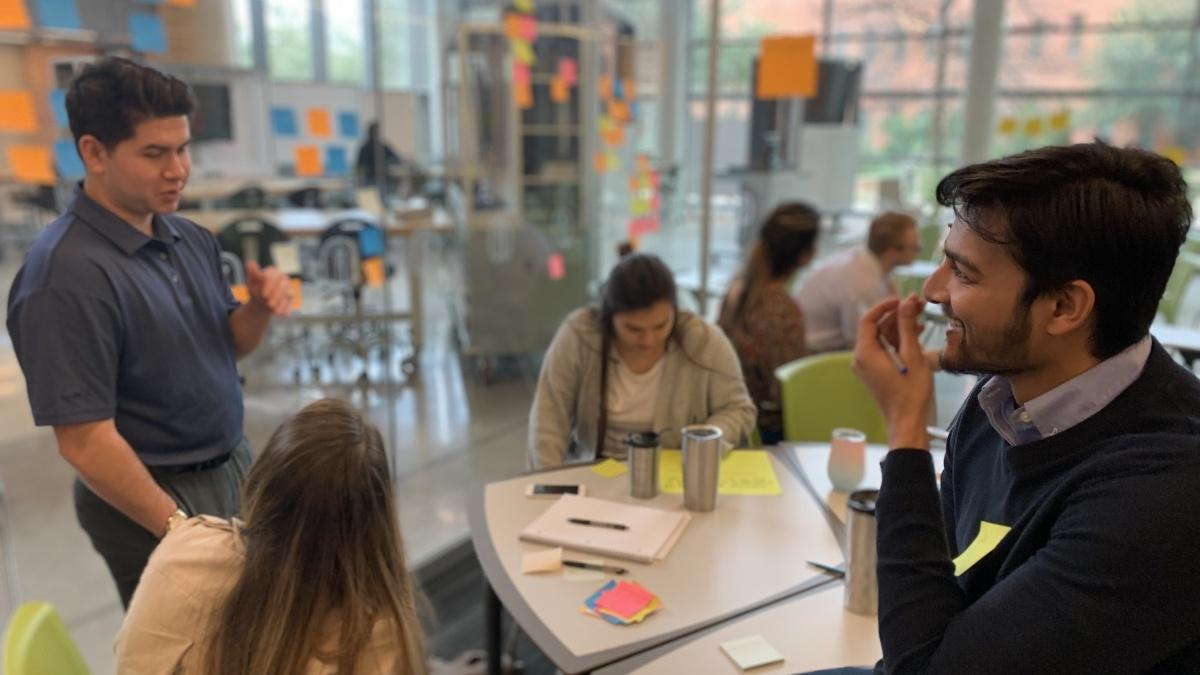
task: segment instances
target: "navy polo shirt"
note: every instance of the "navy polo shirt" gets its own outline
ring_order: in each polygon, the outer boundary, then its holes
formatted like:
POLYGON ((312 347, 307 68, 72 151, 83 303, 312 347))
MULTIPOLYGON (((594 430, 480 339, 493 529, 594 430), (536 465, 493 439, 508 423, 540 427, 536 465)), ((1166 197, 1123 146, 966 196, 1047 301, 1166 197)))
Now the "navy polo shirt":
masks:
POLYGON ((156 215, 153 219, 154 237, 149 237, 98 204, 79 189, 66 212, 44 230, 29 251, 9 293, 7 326, 25 381, 36 425, 59 425, 114 419, 117 429, 147 465, 183 465, 206 461, 231 452, 243 438, 243 401, 228 315, 238 306, 221 274, 220 250, 213 235, 185 218, 156 215))

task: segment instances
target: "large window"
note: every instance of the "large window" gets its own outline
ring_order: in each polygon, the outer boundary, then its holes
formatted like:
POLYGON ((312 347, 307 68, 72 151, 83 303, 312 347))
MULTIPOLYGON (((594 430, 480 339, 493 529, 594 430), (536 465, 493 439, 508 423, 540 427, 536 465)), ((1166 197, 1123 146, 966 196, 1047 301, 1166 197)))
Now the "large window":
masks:
POLYGON ((249 69, 254 67, 254 45, 251 0, 230 0, 230 8, 233 21, 233 62, 235 66, 242 68, 249 69))
POLYGON ((326 68, 329 81, 356 84, 364 84, 366 76, 366 60, 368 52, 364 34, 365 28, 362 0, 323 0, 323 11, 326 48, 326 68))
POLYGON ((311 28, 312 16, 308 0, 265 0, 266 26, 270 72, 273 77, 284 80, 312 80, 315 75, 311 28))

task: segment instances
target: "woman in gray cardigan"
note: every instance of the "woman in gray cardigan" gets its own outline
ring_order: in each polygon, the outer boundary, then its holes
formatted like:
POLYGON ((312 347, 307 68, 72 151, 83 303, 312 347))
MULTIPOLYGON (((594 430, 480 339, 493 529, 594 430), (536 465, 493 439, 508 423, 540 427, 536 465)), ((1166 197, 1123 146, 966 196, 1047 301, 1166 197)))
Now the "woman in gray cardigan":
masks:
POLYGON ((681 427, 702 422, 720 427, 726 440, 737 445, 746 439, 756 423, 755 408, 747 390, 736 354, 723 332, 693 314, 677 310, 675 281, 666 265, 654 255, 632 254, 617 263, 603 289, 600 306, 577 309, 560 326, 545 356, 531 412, 528 465, 534 469, 561 465, 569 459, 583 461, 601 456, 624 457, 624 437, 630 432, 653 431, 662 434, 662 447, 679 447, 681 427))

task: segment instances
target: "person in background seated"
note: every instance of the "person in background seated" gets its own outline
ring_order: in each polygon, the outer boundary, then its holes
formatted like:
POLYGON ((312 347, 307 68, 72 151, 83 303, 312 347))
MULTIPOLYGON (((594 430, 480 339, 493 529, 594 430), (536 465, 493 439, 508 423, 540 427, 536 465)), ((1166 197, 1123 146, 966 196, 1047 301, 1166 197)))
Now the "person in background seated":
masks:
POLYGON ((830 257, 818 265, 805 279, 796 297, 805 315, 808 348, 812 353, 853 349, 859 319, 866 309, 896 292, 888 276, 897 267, 913 263, 920 251, 916 220, 903 213, 889 212, 876 217, 871 223, 866 244, 853 247, 830 257))
POLYGON ((204 516, 191 518, 167 536, 152 555, 115 643, 117 670, 121 675, 157 675, 202 673, 421 674, 426 672, 421 628, 416 614, 413 582, 406 567, 386 449, 379 431, 345 402, 327 398, 309 405, 278 427, 248 474, 243 495, 244 522, 204 516))
POLYGON ((779 205, 763 224, 740 275, 733 280, 723 300, 718 323, 729 337, 738 355, 749 391, 758 409, 758 426, 762 442, 769 446, 782 440, 783 434, 779 384, 774 376, 775 368, 806 355, 804 318, 799 307, 789 294, 789 285, 795 272, 812 260, 819 231, 819 213, 807 204, 797 202, 779 205))
POLYGON ((1200 380, 1177 363, 1148 332, 1192 218, 1186 184, 1174 162, 1143 150, 1119 149, 1098 142, 1036 150, 958 169, 937 185, 937 200, 956 214, 944 244, 945 259, 924 285, 925 298, 941 305, 949 324, 942 362, 947 371, 983 373, 950 429, 939 491, 925 426, 934 380, 919 351, 917 319, 924 303, 914 297, 884 301, 860 321, 854 364, 880 404, 888 424, 889 443, 877 507, 879 629, 884 659, 875 672, 902 673, 965 673, 1200 672, 1200 522, 1195 512, 1200 473, 1200 380), (908 374, 901 373, 879 344, 876 320, 899 307, 899 325, 883 333, 896 340, 908 374))
MULTIPOLYGON (((377 176, 376 153, 381 152, 385 174, 391 168, 401 166, 404 162, 400 155, 380 136, 378 121, 372 121, 368 126, 367 136, 359 148, 356 159, 355 168, 355 173, 364 185, 375 185, 377 176)), ((388 185, 392 185, 390 179, 388 185)), ((389 192, 393 191, 389 188, 389 192)))
POLYGON ((663 447, 679 447, 681 428, 689 424, 706 423, 722 428, 724 440, 735 444, 747 438, 755 423, 754 405, 748 393, 733 349, 723 332, 694 315, 677 310, 675 280, 666 265, 654 255, 631 253, 616 264, 604 286, 600 306, 577 309, 560 326, 545 356, 531 410, 528 465, 534 469, 557 466, 569 459, 587 460, 600 457, 625 457, 624 439, 630 432, 659 431, 663 447))

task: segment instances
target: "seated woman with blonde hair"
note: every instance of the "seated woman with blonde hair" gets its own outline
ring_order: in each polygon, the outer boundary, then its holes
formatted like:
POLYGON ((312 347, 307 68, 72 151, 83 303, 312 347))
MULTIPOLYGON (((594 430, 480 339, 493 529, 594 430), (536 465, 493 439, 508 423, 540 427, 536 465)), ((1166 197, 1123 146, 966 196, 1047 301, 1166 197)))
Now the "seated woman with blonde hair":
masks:
POLYGON ((420 624, 416 614, 413 583, 406 568, 385 447, 379 431, 346 403, 328 398, 309 405, 279 426, 248 474, 242 500, 245 522, 196 516, 169 532, 150 558, 115 644, 119 674, 196 673, 234 675, 285 673, 359 675, 426 673, 420 624))

